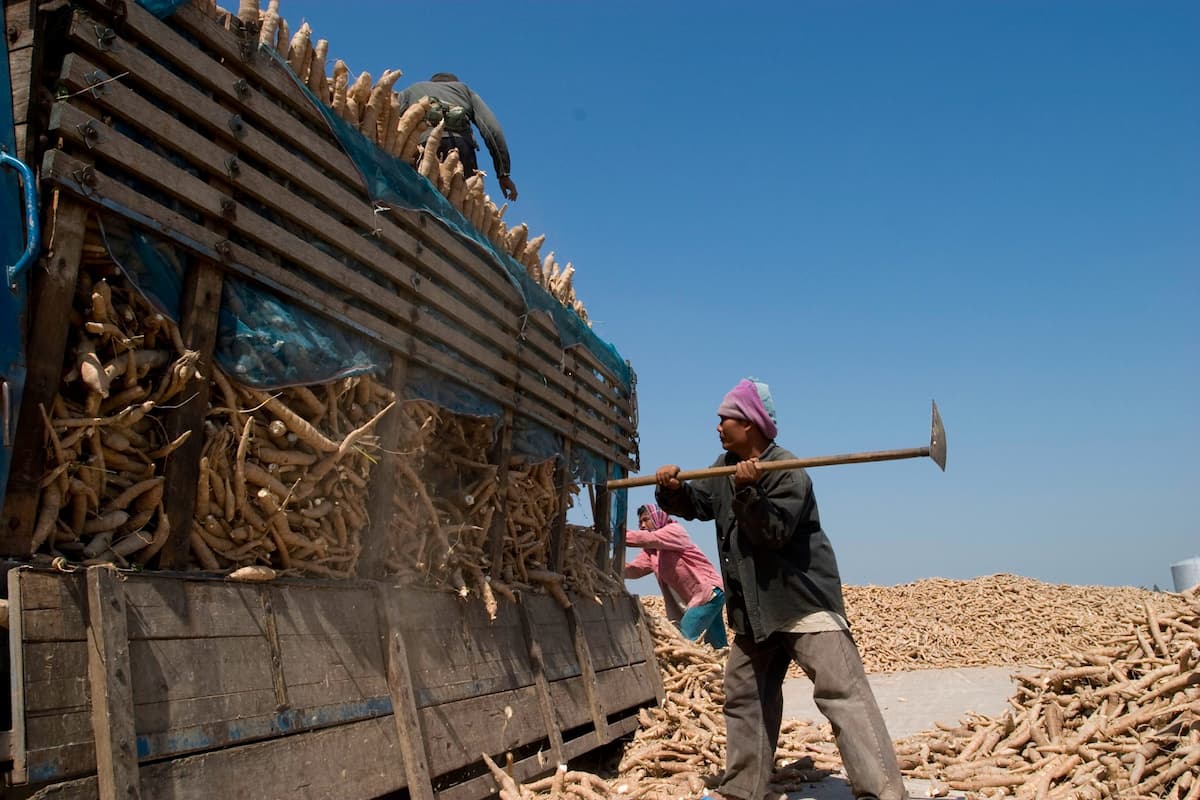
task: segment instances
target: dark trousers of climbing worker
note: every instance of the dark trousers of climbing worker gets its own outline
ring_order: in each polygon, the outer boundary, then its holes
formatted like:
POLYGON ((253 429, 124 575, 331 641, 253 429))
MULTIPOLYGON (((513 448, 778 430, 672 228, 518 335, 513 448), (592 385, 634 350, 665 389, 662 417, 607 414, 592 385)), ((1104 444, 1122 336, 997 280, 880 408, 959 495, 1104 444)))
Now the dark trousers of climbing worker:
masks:
POLYGON ((854 796, 875 796, 883 800, 908 800, 891 739, 867 679, 855 642, 847 631, 811 633, 776 633, 757 644, 751 636, 736 635, 731 645, 724 678, 727 751, 725 773, 715 791, 734 799, 759 800, 767 795, 783 715, 783 684, 790 661, 795 660, 813 682, 815 705, 830 722, 854 796))
POLYGON ((439 144, 438 153, 439 159, 444 161, 450 150, 458 150, 465 176, 470 177, 478 170, 475 143, 472 136, 450 131, 444 131, 439 144))

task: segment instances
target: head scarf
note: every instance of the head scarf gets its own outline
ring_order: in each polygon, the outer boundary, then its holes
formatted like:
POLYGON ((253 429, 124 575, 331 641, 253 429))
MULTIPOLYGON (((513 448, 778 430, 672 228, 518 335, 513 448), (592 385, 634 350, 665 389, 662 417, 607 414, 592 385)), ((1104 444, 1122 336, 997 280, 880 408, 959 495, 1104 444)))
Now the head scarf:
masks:
POLYGON ((768 385, 754 378, 747 378, 739 382, 724 398, 717 411, 717 415, 752 422, 768 439, 773 440, 777 434, 777 424, 774 404, 768 385))
POLYGON ((656 505, 652 504, 646 504, 638 508, 638 515, 639 519, 644 514, 648 514, 651 526, 651 530, 659 530, 674 520, 670 517, 656 505))

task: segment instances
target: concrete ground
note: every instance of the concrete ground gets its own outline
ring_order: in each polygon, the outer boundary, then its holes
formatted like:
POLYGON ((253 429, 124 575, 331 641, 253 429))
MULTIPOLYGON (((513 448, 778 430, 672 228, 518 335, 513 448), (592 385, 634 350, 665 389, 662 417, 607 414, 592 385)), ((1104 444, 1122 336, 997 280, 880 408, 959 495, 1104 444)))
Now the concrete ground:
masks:
MULTIPOLYGON (((1010 676, 1020 669, 1016 667, 979 667, 917 671, 870 675, 869 680, 893 740, 898 740, 935 727, 936 722, 954 725, 970 711, 997 717, 1007 708, 1007 699, 1015 693, 1016 687, 1010 676)), ((784 718, 808 719, 820 725, 826 721, 813 703, 811 683, 805 678, 787 680, 784 687, 784 718)), ((789 800, 854 800, 844 775, 834 775, 818 783, 811 784, 788 794, 789 800)), ((928 781, 910 780, 905 782, 912 799, 928 797, 928 781)), ((962 797, 962 793, 951 793, 950 798, 962 797)))

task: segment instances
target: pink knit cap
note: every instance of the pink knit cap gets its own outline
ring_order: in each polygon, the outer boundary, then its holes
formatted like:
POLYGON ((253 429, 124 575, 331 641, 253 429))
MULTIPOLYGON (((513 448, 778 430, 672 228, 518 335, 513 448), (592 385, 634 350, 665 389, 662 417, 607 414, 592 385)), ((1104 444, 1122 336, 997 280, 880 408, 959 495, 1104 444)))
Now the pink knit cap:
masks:
POLYGON ((718 416, 732 418, 752 422, 768 439, 773 440, 777 434, 777 426, 774 403, 767 384, 751 377, 739 382, 724 398, 717 411, 718 416))

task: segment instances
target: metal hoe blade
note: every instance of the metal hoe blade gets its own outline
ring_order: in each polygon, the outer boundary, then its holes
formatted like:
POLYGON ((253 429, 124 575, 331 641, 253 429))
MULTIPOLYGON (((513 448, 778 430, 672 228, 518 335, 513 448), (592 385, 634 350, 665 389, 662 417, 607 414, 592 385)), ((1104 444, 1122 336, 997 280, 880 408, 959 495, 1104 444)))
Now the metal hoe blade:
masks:
POLYGON ((943 424, 936 401, 933 401, 932 406, 931 439, 930 438, 929 456, 940 468, 944 472, 946 468, 947 458, 947 447, 946 436, 943 424))

